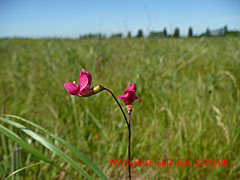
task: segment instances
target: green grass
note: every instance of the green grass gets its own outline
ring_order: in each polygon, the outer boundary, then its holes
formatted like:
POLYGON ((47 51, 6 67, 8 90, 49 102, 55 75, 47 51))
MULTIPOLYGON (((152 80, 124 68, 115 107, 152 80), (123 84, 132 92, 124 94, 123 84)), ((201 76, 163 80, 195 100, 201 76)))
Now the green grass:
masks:
MULTIPOLYGON (((133 103, 132 124, 132 159, 228 159, 230 166, 212 166, 200 165, 182 166, 178 165, 164 166, 136 166, 132 168, 133 179, 240 179, 240 173, 240 48, 240 38, 228 37, 221 38, 163 39, 90 39, 75 40, 65 39, 0 39, 0 97, 1 113, 18 115, 32 121, 75 146, 96 163, 108 179, 122 179, 127 178, 127 166, 110 166, 109 159, 127 159, 128 133, 125 122, 115 102, 107 92, 102 92, 88 98, 72 98, 65 90, 63 84, 67 81, 78 81, 80 70, 84 68, 93 74, 93 85, 100 84, 110 89, 117 95, 121 95, 129 82, 135 82, 137 86, 137 94, 143 101, 137 101, 133 103)), ((39 162, 39 160, 6 137, 0 134, 0 176, 5 177, 15 170, 39 162)), ((59 174, 59 170, 48 164, 43 163, 16 174, 11 179, 54 179, 59 174)), ((63 165, 61 158, 39 144, 21 131, 1 122, 0 124, 15 132, 24 140, 47 156, 55 160, 59 166, 63 165)), ((79 166, 87 172, 93 175, 91 170, 60 144, 56 144, 67 154, 78 162, 79 166)), ((65 169, 70 172, 74 172, 73 168, 66 163, 65 169)), ((70 179, 69 175, 65 174, 65 179, 70 179)), ((34 132, 41 133, 36 128, 34 132)))

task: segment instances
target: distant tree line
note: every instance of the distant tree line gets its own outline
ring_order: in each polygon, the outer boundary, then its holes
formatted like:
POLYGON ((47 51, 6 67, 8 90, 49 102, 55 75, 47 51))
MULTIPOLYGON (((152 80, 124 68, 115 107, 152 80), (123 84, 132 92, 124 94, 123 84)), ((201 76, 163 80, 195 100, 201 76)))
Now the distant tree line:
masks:
MULTIPOLYGON (((134 37, 139 38, 143 37, 143 30, 141 29, 139 30, 138 31, 136 36, 134 37)), ((116 33, 118 34, 113 34, 109 37, 111 38, 118 37, 122 37, 122 33, 116 33)), ((132 37, 130 30, 127 34, 127 38, 132 38, 132 37)))
POLYGON ((81 35, 80 34, 79 38, 106 38, 106 35, 99 33, 87 33, 89 34, 81 35))
MULTIPOLYGON (((126 38, 140 38, 144 37, 155 38, 160 38, 173 37, 177 38, 181 37, 180 33, 180 29, 177 27, 176 27, 173 32, 172 34, 168 34, 167 29, 165 28, 161 31, 151 31, 149 34, 149 35, 144 36, 143 30, 141 29, 140 28, 135 36, 132 36, 130 30, 127 34, 126 38)), ((228 31, 228 30, 227 26, 225 26, 219 29, 211 30, 208 27, 205 32, 197 36, 198 35, 194 35, 192 27, 189 27, 187 37, 191 38, 192 37, 200 37, 204 36, 208 37, 217 36, 235 35, 240 35, 240 31, 228 31)), ((104 35, 100 33, 94 34, 90 33, 85 35, 80 36, 80 38, 106 38, 106 35, 104 35)), ((110 38, 121 38, 123 37, 122 33, 115 33, 111 35, 110 38)))
POLYGON ((227 26, 223 26, 225 27, 219 29, 211 30, 208 28, 207 27, 206 32, 201 34, 200 36, 205 36, 209 37, 214 36, 224 36, 228 34, 229 34, 229 32, 227 26))

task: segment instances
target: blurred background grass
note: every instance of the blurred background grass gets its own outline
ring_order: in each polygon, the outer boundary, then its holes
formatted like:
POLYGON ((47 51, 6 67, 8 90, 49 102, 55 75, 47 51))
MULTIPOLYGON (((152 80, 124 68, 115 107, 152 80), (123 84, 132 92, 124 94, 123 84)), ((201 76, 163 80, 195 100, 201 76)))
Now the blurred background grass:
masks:
MULTIPOLYGON (((133 166, 133 179, 238 179, 240 175, 240 120, 240 48, 240 38, 228 37, 210 38, 124 39, 117 38, 109 39, 81 39, 77 40, 65 39, 0 39, 0 96, 2 113, 19 115, 33 121, 70 142, 86 154, 90 159, 96 163, 109 179, 127 179, 127 166, 109 166, 109 159, 127 159, 128 131, 124 120, 117 106, 110 95, 104 92, 88 98, 71 97, 64 88, 63 84, 67 81, 78 81, 79 72, 83 67, 93 75, 93 85, 101 84, 110 89, 117 95, 122 94, 128 83, 134 81, 137 85, 137 94, 143 101, 134 103, 132 121, 132 159, 139 159, 222 159, 229 159, 229 166, 199 166, 195 165, 187 166, 133 166)), ((8 174, 14 169, 11 165, 13 161, 14 144, 2 135, 0 148, 2 173, 8 174)), ((42 165, 23 172, 17 178, 48 179, 56 178, 59 171, 48 165, 42 165)), ((20 149, 19 151, 20 157, 17 163, 19 167, 35 162, 34 157, 20 149)), ((31 143, 47 154, 50 153, 32 140, 31 143)), ((26 135, 19 133, 25 140, 29 140, 26 135)), ((59 160, 53 153, 52 158, 59 160)))

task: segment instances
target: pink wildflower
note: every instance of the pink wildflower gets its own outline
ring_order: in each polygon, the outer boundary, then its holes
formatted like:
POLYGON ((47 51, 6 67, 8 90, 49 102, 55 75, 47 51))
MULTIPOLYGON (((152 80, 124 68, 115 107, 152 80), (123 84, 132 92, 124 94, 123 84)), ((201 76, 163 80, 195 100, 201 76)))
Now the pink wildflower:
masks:
POLYGON ((120 98, 124 101, 126 105, 132 105, 133 101, 137 99, 140 101, 143 101, 138 97, 136 95, 136 84, 134 83, 132 83, 132 86, 128 86, 125 90, 123 95, 118 96, 118 98, 120 98))
POLYGON ((78 84, 75 84, 75 82, 68 82, 64 83, 64 86, 66 90, 67 90, 69 94, 74 95, 81 96, 85 97, 90 96, 94 94, 103 90, 101 86, 97 86, 93 88, 90 88, 92 80, 92 75, 88 72, 83 69, 82 69, 80 73, 79 80, 78 84))

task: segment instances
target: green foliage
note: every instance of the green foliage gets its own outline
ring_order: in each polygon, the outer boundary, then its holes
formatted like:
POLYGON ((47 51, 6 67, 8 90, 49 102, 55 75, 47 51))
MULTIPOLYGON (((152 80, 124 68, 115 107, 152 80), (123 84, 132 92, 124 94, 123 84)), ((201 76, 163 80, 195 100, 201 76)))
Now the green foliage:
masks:
POLYGON ((141 29, 139 29, 137 34, 136 37, 139 38, 143 37, 143 30, 141 29))
MULTIPOLYGON (((132 159, 178 159, 197 158, 202 160, 207 159, 229 159, 230 166, 211 166, 199 165, 180 166, 176 165, 166 166, 132 166, 133 179, 238 179, 240 174, 239 169, 240 154, 239 150, 240 144, 239 122, 240 106, 240 56, 239 52, 240 37, 227 37, 214 38, 188 38, 143 39, 139 38, 123 39, 118 38, 108 39, 95 38, 74 40, 66 39, 0 39, 0 93, 1 111, 5 114, 15 114, 28 119, 32 122, 45 129, 49 134, 33 125, 13 117, 4 118, 21 124, 50 142, 62 151, 88 174, 93 175, 93 179, 99 179, 96 172, 79 155, 75 155, 79 150, 89 158, 105 174, 108 179, 123 179, 127 177, 127 166, 110 166, 109 160, 118 158, 127 159, 128 134, 126 125, 118 108, 110 95, 105 92, 86 98, 71 97, 63 87, 64 82, 77 80, 82 67, 93 74, 93 85, 101 84, 109 88, 117 95, 122 94, 128 83, 134 81, 137 85, 137 94, 143 101, 133 103, 132 124, 132 159), (77 149, 73 149, 54 138, 58 137, 73 145, 77 149)), ((12 168, 12 162, 17 162, 19 169, 39 162, 38 158, 20 145, 16 147, 14 142, 20 139, 59 166, 58 168, 48 163, 41 164, 15 174, 21 179, 57 179, 62 166, 66 172, 61 175, 63 179, 70 179, 72 174, 84 180, 70 163, 64 163, 64 159, 26 134, 23 130, 9 125, 1 121, 0 144, 0 175, 5 177, 18 169, 12 168), (14 141, 4 135, 2 131, 16 135, 14 141), (13 156, 17 150, 19 156, 13 156)))
POLYGON ((151 31, 149 35, 150 38, 155 38, 164 37, 164 33, 162 32, 157 32, 151 31))
POLYGON ((129 31, 127 35, 127 38, 131 38, 131 32, 129 31))
POLYGON ((167 29, 165 27, 163 31, 163 36, 166 37, 167 37, 167 29))
POLYGON ((173 36, 178 38, 179 36, 180 38, 180 32, 179 28, 175 28, 173 36))
POLYGON ((122 33, 115 33, 117 34, 113 34, 112 33, 111 38, 121 38, 122 37, 122 33))
POLYGON ((224 26, 223 29, 223 34, 226 35, 227 35, 228 31, 228 30, 227 26, 224 26))
MULTIPOLYGON (((14 127, 19 129, 41 144, 47 149, 48 149, 59 156, 62 159, 66 162, 70 164, 74 169, 86 178, 89 179, 94 179, 86 172, 70 157, 60 149, 53 143, 48 139, 40 134, 36 133, 30 129, 25 126, 21 124, 4 118, 0 118, 0 122, 1 121, 10 125, 14 126, 14 127)), ((48 131, 39 126, 25 119, 20 118, 18 117, 12 116, 25 122, 26 123, 30 124, 46 133, 46 134, 50 136, 67 147, 73 152, 90 167, 98 174, 101 179, 106 179, 104 175, 101 172, 96 165, 91 162, 82 152, 78 150, 73 146, 64 140, 58 137, 47 132, 48 131)), ((42 154, 29 145, 12 132, 4 127, 0 125, 0 132, 1 132, 8 137, 18 143, 26 150, 33 154, 39 159, 52 164, 55 165, 55 163, 47 157, 46 157, 42 154)))
POLYGON ((205 36, 206 35, 208 37, 212 36, 211 35, 211 33, 208 27, 206 30, 205 36))
POLYGON ((188 37, 192 37, 193 36, 193 32, 192 27, 189 27, 188 33, 188 37))

